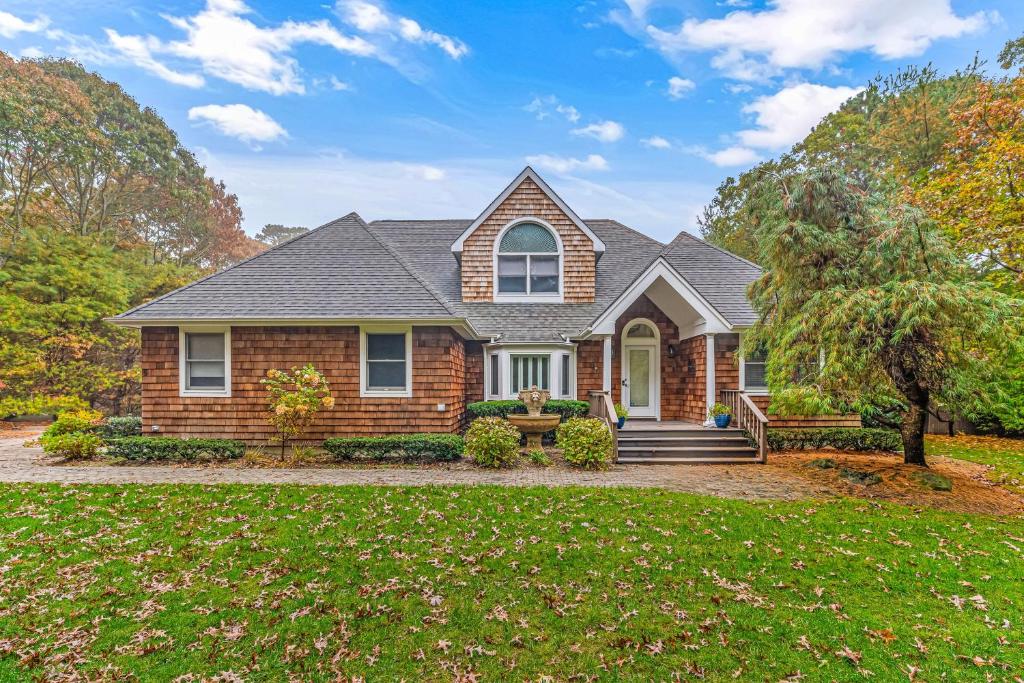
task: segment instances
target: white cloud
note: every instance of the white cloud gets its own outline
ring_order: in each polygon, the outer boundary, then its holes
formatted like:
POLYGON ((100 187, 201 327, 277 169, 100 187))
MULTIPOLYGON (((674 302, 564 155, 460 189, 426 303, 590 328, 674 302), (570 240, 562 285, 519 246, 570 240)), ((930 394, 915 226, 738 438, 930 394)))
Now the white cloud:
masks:
POLYGON ((683 98, 685 94, 694 89, 697 85, 692 80, 675 76, 668 79, 668 89, 667 93, 670 99, 677 100, 683 98))
POLYGON ((660 136, 655 135, 641 140, 641 144, 647 147, 655 149, 670 149, 672 146, 668 140, 660 136))
POLYGON ((526 156, 527 163, 542 170, 547 170, 559 174, 567 174, 576 171, 604 171, 610 169, 607 161, 600 155, 592 154, 583 159, 568 157, 562 157, 544 154, 526 156))
POLYGON ((522 110, 535 114, 537 120, 543 120, 551 115, 552 111, 562 115, 569 123, 577 123, 581 116, 578 110, 573 106, 561 103, 555 95, 549 95, 545 96, 535 96, 531 102, 522 108, 522 110))
POLYGON ((253 11, 240 0, 208 0, 205 8, 193 16, 181 17, 163 15, 167 21, 187 35, 181 40, 163 41, 154 36, 124 36, 108 30, 112 47, 124 57, 157 76, 178 84, 191 85, 195 76, 176 71, 158 62, 155 55, 163 55, 198 64, 204 73, 248 88, 277 95, 305 92, 305 86, 300 76, 298 62, 290 55, 295 46, 308 43, 329 47, 346 54, 363 57, 376 55, 374 46, 361 37, 345 35, 326 20, 307 22, 286 21, 276 26, 259 26, 244 16, 253 11))
POLYGON ((336 5, 336 10, 344 21, 360 32, 375 34, 387 34, 413 44, 429 44, 438 47, 450 57, 457 60, 469 54, 469 47, 461 40, 424 28, 416 20, 390 14, 379 5, 369 0, 339 0, 336 5))
POLYGON ((625 128, 618 122, 608 120, 606 121, 601 121, 570 131, 574 135, 591 137, 603 142, 615 142, 621 139, 625 133, 625 128))
POLYGON ((737 135, 740 142, 747 147, 774 150, 784 149, 804 138, 825 115, 837 109, 845 101, 862 90, 843 86, 836 87, 807 83, 802 83, 784 88, 774 94, 760 97, 743 107, 744 112, 755 116, 756 127, 740 131, 737 135))
MULTIPOLYGON (((956 37, 979 30, 995 18, 982 12, 961 17, 954 12, 949 0, 861 0, 855 2, 823 2, 819 0, 772 0, 766 9, 734 11, 721 18, 704 20, 688 18, 672 31, 650 25, 645 27, 649 37, 664 54, 673 57, 684 51, 716 51, 712 65, 739 80, 760 80, 793 68, 819 68, 842 53, 868 50, 885 60, 920 55, 937 39, 956 37)), ((632 26, 644 17, 633 12, 632 26)))
POLYGON ((288 135, 285 129, 267 114, 243 104, 219 105, 210 105, 192 107, 188 112, 188 120, 208 123, 221 133, 238 139, 249 144, 273 141, 288 135))
POLYGON ((699 155, 718 166, 722 167, 745 166, 750 165, 760 160, 760 156, 755 150, 741 146, 733 146, 714 152, 701 151, 699 155))
POLYGON ((412 177, 423 180, 435 182, 444 180, 446 177, 446 172, 442 169, 434 166, 423 164, 409 164, 401 163, 397 165, 404 171, 412 177))
POLYGON ((332 89, 336 91, 346 91, 351 90, 351 84, 342 81, 332 74, 329 79, 329 84, 332 89))
POLYGON ((34 59, 38 59, 44 57, 45 55, 44 51, 40 48, 36 46, 30 46, 21 50, 19 54, 21 58, 34 59))
POLYGON ((166 81, 174 84, 192 88, 200 88, 206 83, 202 75, 195 73, 184 73, 171 69, 154 58, 151 48, 159 49, 159 41, 151 37, 145 38, 138 36, 123 36, 111 29, 106 29, 106 35, 111 46, 123 57, 140 68, 166 81))
POLYGON ((12 38, 21 33, 37 33, 43 31, 49 24, 49 20, 46 16, 41 16, 31 21, 27 21, 5 11, 0 11, 0 36, 7 38, 12 38))
POLYGON ((740 94, 744 93, 749 92, 753 89, 749 84, 743 83, 733 83, 724 87, 729 93, 734 94, 740 94))

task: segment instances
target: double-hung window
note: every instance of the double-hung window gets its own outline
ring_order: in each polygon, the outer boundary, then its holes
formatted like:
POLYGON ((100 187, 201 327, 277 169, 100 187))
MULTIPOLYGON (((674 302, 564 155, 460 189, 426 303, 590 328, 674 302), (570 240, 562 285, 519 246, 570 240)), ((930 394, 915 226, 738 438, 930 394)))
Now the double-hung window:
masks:
POLYGON ((184 396, 230 396, 230 328, 206 329, 185 329, 180 330, 179 351, 181 360, 180 367, 180 394, 184 396))
POLYGON ((766 377, 766 352, 762 349, 756 349, 745 356, 743 360, 744 368, 744 390, 750 392, 765 392, 768 390, 766 377))
POLYGON ((362 328, 361 334, 361 396, 393 396, 406 397, 411 396, 412 390, 411 328, 399 329, 362 328))
POLYGON ((558 243, 553 233, 539 224, 526 222, 516 225, 506 231, 501 238, 496 259, 497 271, 497 296, 517 296, 547 298, 557 298, 560 293, 560 277, 561 267, 558 243))

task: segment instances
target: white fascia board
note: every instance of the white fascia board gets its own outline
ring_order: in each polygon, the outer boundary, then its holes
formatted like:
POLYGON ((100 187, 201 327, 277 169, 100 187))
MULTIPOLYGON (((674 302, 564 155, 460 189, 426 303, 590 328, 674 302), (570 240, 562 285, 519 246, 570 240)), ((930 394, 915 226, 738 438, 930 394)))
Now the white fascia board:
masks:
POLYGON ((467 319, 459 318, 337 318, 333 317, 315 318, 157 318, 141 320, 125 319, 111 317, 103 318, 105 322, 128 328, 216 325, 238 327, 264 326, 269 327, 293 326, 297 327, 320 326, 352 326, 382 324, 404 324, 414 326, 450 326, 466 339, 486 339, 471 324, 467 319))
POLYGON ((600 315, 590 327, 590 334, 614 334, 616 321, 629 307, 635 301, 660 277, 670 284, 683 299, 704 319, 705 324, 704 333, 723 333, 732 331, 733 327, 696 289, 660 256, 600 315))
POLYGON ((527 166, 488 206, 480 215, 459 237, 451 246, 452 253, 461 254, 465 241, 511 194, 527 178, 533 180, 542 190, 575 225, 591 239, 595 252, 601 253, 605 252, 605 245, 585 223, 550 187, 531 167, 527 166))

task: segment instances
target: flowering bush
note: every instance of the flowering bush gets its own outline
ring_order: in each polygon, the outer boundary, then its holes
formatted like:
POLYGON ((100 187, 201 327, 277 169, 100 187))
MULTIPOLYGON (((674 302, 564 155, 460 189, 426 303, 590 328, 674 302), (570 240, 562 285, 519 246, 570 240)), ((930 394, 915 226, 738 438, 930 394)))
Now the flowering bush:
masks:
POLYGON ((505 467, 515 464, 519 457, 520 433, 511 423, 501 417, 484 417, 474 420, 466 434, 465 440, 466 444, 465 452, 479 465, 492 468, 505 467))
POLYGON ((586 469, 605 469, 611 462, 613 443, 611 432, 604 421, 594 418, 573 418, 560 425, 556 433, 556 445, 562 449, 565 460, 571 464, 586 469))
POLYGON ((268 370, 266 378, 260 380, 268 392, 269 423, 278 431, 277 439, 281 444, 281 453, 283 458, 287 441, 298 437, 312 424, 320 410, 333 408, 334 400, 325 377, 310 364, 300 368, 293 368, 287 372, 275 369, 268 370))

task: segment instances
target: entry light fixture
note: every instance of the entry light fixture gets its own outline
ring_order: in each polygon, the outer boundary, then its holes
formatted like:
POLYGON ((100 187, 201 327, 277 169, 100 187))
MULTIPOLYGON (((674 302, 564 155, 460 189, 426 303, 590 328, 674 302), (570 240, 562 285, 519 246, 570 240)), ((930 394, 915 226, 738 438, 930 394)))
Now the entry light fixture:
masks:
POLYGON ((677 355, 677 347, 673 344, 669 344, 667 348, 667 354, 669 358, 675 358, 677 355))

